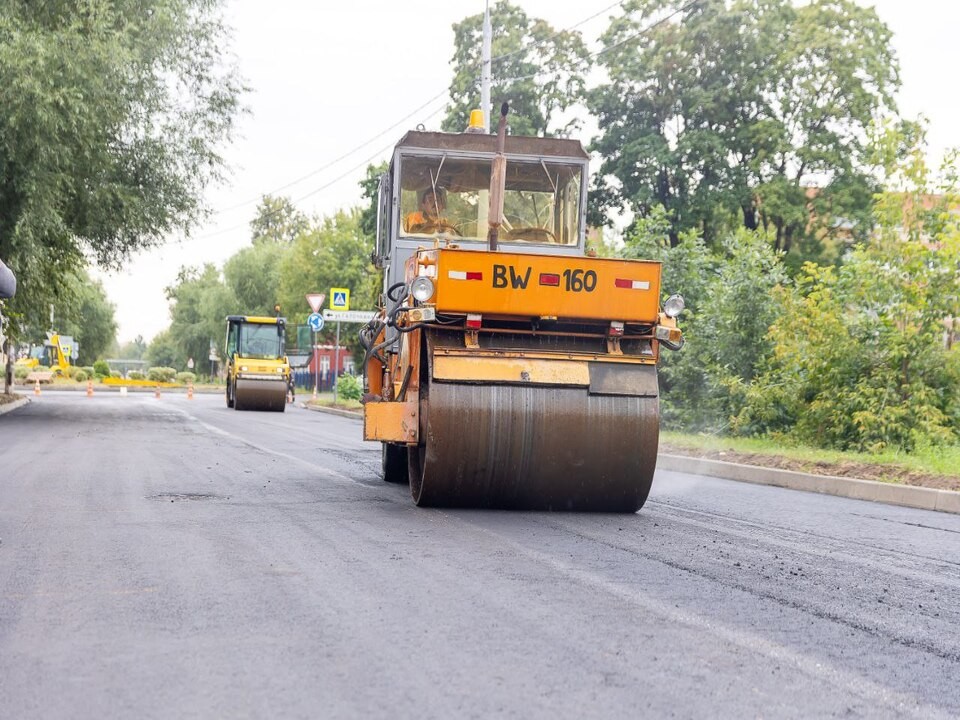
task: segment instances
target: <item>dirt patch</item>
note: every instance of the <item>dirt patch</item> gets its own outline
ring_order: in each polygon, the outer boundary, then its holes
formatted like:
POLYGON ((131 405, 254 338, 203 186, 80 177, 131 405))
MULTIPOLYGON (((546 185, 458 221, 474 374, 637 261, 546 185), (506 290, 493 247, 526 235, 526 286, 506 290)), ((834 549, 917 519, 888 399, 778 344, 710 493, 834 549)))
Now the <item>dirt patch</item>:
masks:
POLYGON ((851 461, 836 462, 799 460, 783 456, 725 450, 711 450, 686 448, 661 442, 660 451, 664 453, 802 472, 817 475, 826 475, 893 483, 939 489, 960 491, 960 477, 938 475, 921 472, 894 465, 873 464, 851 461))
POLYGON ((0 406, 19 400, 22 396, 14 394, 8 394, 0 393, 0 406))

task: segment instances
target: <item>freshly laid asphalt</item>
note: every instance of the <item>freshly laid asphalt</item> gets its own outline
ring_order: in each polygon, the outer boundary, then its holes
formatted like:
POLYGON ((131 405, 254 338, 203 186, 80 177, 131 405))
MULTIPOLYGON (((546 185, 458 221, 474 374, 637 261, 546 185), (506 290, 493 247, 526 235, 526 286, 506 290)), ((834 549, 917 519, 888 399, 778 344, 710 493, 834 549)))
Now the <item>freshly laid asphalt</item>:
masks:
POLYGON ((958 717, 960 711, 960 516, 659 470, 649 502, 637 515, 590 515, 417 509, 404 488, 379 481, 380 449, 361 440, 359 420, 292 408, 281 414, 233 412, 217 397, 47 393, 0 419, 0 718, 419 717, 958 717))

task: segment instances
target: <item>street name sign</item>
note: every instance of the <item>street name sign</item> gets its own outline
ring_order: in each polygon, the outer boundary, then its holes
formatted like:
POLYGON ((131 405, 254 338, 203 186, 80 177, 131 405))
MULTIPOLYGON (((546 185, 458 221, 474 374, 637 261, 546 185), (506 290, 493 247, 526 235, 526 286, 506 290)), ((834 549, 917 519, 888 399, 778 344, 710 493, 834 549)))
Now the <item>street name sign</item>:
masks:
POLYGON ((375 317, 376 313, 372 311, 336 311, 326 308, 323 312, 323 317, 328 321, 334 321, 350 323, 361 323, 365 324, 375 317))

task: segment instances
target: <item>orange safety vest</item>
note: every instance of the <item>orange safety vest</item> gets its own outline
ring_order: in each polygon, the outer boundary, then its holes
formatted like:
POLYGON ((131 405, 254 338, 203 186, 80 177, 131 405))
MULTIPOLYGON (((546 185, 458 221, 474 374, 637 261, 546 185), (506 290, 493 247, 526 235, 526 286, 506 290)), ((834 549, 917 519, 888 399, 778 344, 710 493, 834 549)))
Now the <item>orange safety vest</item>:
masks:
POLYGON ((425 224, 429 221, 422 211, 418 210, 410 213, 406 216, 404 224, 404 230, 407 232, 411 232, 414 227, 425 224))

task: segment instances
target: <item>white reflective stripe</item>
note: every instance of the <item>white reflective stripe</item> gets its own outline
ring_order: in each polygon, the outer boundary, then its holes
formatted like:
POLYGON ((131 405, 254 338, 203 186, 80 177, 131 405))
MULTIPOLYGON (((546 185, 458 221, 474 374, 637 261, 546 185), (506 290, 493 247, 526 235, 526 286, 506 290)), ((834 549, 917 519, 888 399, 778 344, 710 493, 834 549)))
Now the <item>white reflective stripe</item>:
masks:
POLYGON ((447 272, 450 279, 466 280, 467 276, 465 271, 455 271, 451 270, 447 272))
POLYGON ((648 281, 632 281, 632 289, 649 290, 650 285, 648 281))

